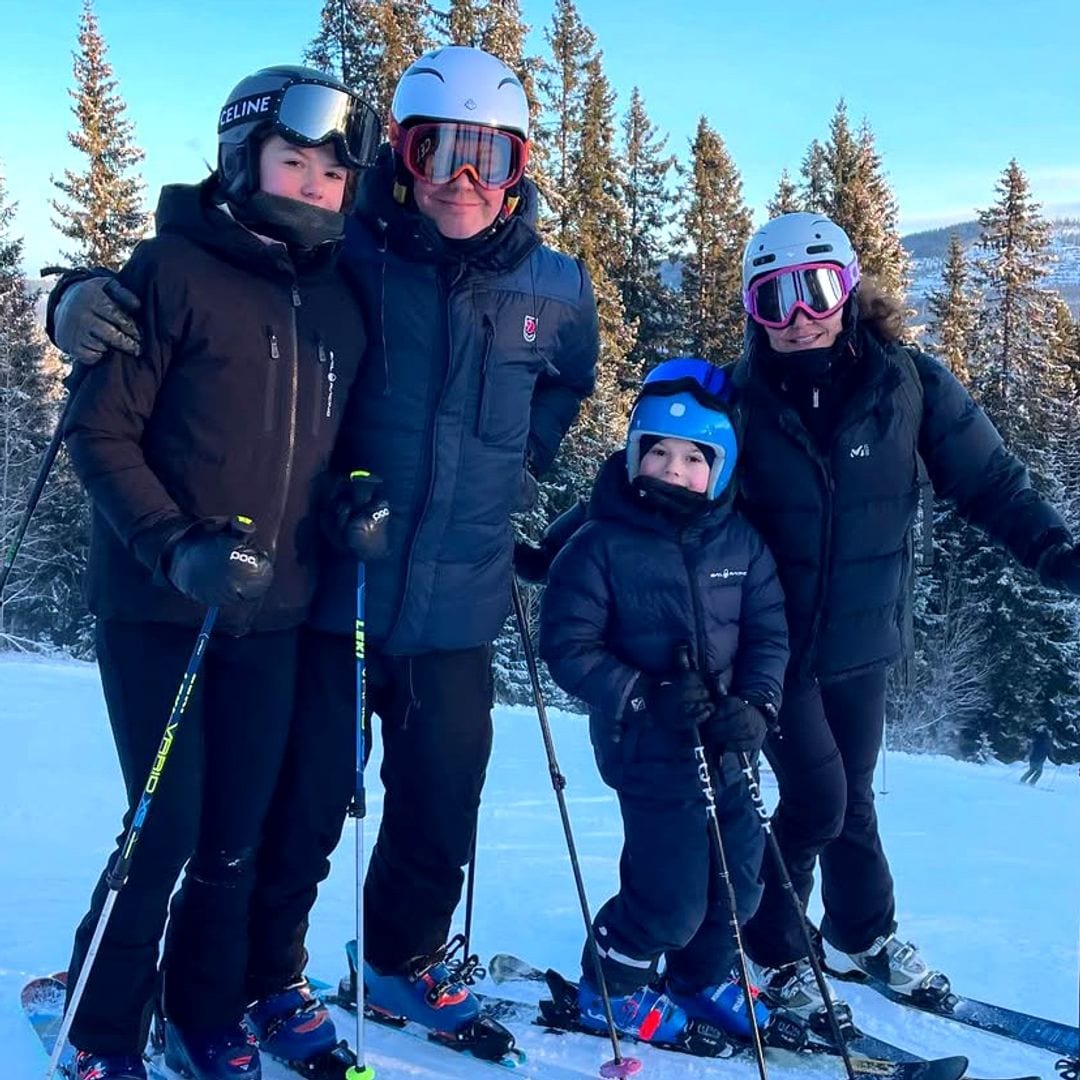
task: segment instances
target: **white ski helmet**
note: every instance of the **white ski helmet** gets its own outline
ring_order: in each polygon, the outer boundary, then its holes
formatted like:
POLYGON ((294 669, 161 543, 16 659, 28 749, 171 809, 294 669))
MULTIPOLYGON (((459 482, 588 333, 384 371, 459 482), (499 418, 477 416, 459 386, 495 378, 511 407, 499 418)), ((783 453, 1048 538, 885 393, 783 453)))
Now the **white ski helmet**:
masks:
POLYGON ((766 223, 750 239, 745 249, 742 268, 742 284, 744 293, 756 277, 775 271, 815 262, 835 263, 845 268, 857 263, 857 257, 846 232, 827 217, 820 213, 796 212, 782 215, 766 223))
POLYGON ((406 69, 397 84, 391 106, 391 122, 401 127, 418 120, 442 120, 469 123, 514 132, 527 141, 529 133, 529 104, 519 77, 497 57, 478 48, 462 46, 446 46, 424 54, 406 69))

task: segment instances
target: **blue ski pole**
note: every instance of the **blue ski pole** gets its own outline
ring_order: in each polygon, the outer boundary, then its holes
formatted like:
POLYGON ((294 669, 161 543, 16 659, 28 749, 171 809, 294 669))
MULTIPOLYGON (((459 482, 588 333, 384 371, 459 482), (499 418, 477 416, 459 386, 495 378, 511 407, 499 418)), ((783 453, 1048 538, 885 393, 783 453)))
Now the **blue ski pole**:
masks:
POLYGON ((364 820, 366 816, 366 799, 364 771, 366 753, 365 736, 366 677, 365 634, 365 604, 366 568, 363 560, 358 560, 357 569, 355 636, 357 721, 356 786, 350 813, 356 820, 355 837, 356 897, 356 964, 355 985, 356 1007, 356 1064, 346 1071, 346 1080, 373 1080, 375 1072, 365 1061, 363 964, 364 960, 364 820))

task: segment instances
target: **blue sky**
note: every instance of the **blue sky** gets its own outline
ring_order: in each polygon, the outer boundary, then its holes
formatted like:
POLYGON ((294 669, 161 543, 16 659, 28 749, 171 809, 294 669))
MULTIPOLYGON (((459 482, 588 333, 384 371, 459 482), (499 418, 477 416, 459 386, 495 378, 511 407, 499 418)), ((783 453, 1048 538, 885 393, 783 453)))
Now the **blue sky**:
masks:
MULTIPOLYGON (((965 219, 994 199, 993 182, 1013 155, 1028 173, 1036 196, 1051 212, 1080 214, 1080 5, 1074 0, 1033 0, 1018 4, 988 4, 983 0, 873 0, 813 5, 774 0, 578 0, 583 19, 596 32, 621 110, 636 83, 654 120, 671 135, 670 147, 683 158, 699 116, 705 114, 724 138, 743 176, 745 197, 758 219, 783 167, 795 171, 811 138, 824 136, 837 99, 845 97, 853 120, 869 119, 900 205, 904 231, 965 219)), ((222 99, 239 77, 267 63, 294 62, 317 29, 320 0, 97 0, 95 6, 139 145, 148 152, 143 168, 151 206, 162 183, 199 180, 214 155, 214 124, 222 99)), ((64 243, 49 224, 50 175, 81 164, 65 137, 74 124, 68 94, 81 0, 0 0, 3 15, 0 60, 0 162, 11 198, 19 203, 15 234, 25 237, 27 272, 56 259, 64 243)), ((523 0, 536 52, 551 14, 551 0, 523 0)))

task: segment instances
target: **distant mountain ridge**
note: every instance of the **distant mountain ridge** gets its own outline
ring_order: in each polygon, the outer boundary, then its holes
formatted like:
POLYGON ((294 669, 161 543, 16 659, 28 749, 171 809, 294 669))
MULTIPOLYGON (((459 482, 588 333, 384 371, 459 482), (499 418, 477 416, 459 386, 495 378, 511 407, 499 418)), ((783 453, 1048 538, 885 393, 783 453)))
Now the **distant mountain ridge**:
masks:
MULTIPOLYGON (((902 242, 910 257, 912 284, 907 298, 918 313, 917 322, 926 316, 926 298, 930 292, 941 288, 944 266, 951 234, 958 234, 969 259, 973 257, 973 250, 980 233, 979 222, 971 220, 940 228, 912 233, 902 237, 902 242)), ((1044 281, 1045 287, 1059 290, 1075 316, 1080 318, 1080 218, 1069 217, 1050 221, 1050 251, 1052 264, 1044 281)))

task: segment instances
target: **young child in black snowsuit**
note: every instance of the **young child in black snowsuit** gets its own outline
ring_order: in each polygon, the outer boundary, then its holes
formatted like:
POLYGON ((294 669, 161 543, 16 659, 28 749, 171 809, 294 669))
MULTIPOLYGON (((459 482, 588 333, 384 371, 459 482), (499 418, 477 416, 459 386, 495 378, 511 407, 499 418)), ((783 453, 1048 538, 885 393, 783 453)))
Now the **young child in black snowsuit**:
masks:
MULTIPOLYGON (((735 752, 757 752, 779 705, 788 648, 783 596, 771 555, 754 529, 732 507, 737 438, 723 401, 724 372, 702 360, 678 359, 663 362, 648 375, 630 421, 626 448, 607 459, 594 486, 587 521, 553 562, 541 612, 540 651, 557 683, 589 706, 591 737, 602 778, 617 791, 624 828, 619 892, 598 911, 594 923, 604 976, 620 1031, 651 1042, 680 1043, 691 1019, 702 1019, 735 1035, 750 1030, 742 993, 730 979, 736 952, 694 748, 700 730, 710 765, 720 827, 741 925, 757 907, 764 840, 735 752), (661 956, 667 961, 662 980, 657 973, 661 956)), ((589 948, 585 949, 578 1001, 581 1023, 602 1030, 606 1025, 589 948)))
MULTIPOLYGON (((351 382, 363 355, 365 336, 359 302, 335 264, 351 187, 379 141, 375 115, 342 84, 309 68, 279 67, 262 70, 238 84, 220 115, 218 170, 200 186, 166 186, 157 209, 157 237, 141 243, 111 288, 124 287, 141 301, 142 356, 117 356, 90 369, 72 404, 65 441, 94 508, 87 585, 103 687, 128 795, 127 829, 136 813, 201 622, 211 605, 221 609, 135 848, 129 878, 119 894, 70 1030, 76 1080, 146 1080, 142 1055, 157 991, 159 942, 169 912, 161 975, 168 1065, 196 1080, 260 1077, 259 1053, 240 1024, 250 1000, 245 983, 249 950, 260 949, 256 853, 280 769, 293 713, 298 628, 306 617, 318 570, 320 495, 351 382)), ((76 937, 68 987, 74 985, 108 892, 103 874, 76 937)))

